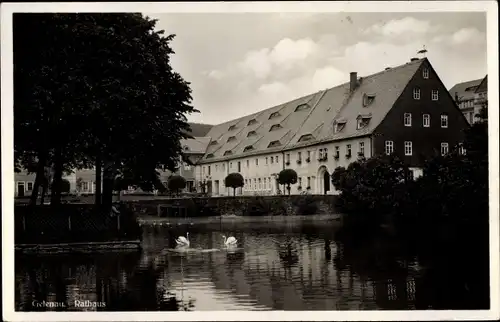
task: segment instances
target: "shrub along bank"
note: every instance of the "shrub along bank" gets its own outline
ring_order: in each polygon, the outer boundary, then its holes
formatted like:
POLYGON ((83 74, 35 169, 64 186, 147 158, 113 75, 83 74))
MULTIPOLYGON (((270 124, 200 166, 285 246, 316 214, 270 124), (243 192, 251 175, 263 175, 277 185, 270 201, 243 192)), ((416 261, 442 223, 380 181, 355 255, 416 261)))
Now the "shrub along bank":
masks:
POLYGON ((323 214, 334 214, 338 213, 335 207, 336 200, 339 196, 329 195, 324 196, 312 195, 294 195, 288 196, 281 195, 277 196, 247 196, 225 197, 209 198, 211 197, 150 200, 140 200, 126 202, 134 208, 137 213, 174 217, 201 217, 226 215, 249 216, 265 216, 286 215, 284 216, 323 214))

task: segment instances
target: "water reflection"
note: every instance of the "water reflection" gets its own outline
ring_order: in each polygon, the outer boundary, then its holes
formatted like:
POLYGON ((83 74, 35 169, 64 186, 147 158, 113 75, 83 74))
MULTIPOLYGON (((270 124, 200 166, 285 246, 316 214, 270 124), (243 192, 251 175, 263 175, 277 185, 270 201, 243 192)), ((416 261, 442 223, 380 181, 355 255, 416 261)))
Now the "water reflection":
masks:
POLYGON ((446 292, 452 285, 449 280, 441 285, 436 276, 447 271, 444 267, 437 270, 422 269, 417 256, 397 247, 397 243, 379 238, 362 242, 338 238, 336 224, 298 222, 282 226, 245 223, 229 226, 210 227, 196 224, 188 227, 144 226, 143 252, 93 254, 93 255, 16 256, 16 309, 23 311, 50 310, 116 310, 125 311, 152 310, 340 310, 403 309, 445 308, 444 302, 451 306, 458 295, 463 301, 467 299, 467 292, 446 292), (189 231, 191 247, 184 249, 176 248, 175 239, 189 231), (105 303, 105 307, 74 307, 75 300, 105 303), (239 241, 237 247, 224 248, 222 235, 233 236, 239 241), (44 302, 66 303, 66 307, 46 308, 36 304, 44 302))

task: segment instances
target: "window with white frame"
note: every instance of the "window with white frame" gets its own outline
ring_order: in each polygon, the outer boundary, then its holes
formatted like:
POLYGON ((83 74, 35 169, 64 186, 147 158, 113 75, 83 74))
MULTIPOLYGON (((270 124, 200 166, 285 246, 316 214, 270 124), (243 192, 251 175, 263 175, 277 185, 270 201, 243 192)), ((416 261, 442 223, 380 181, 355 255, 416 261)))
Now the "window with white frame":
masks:
POLYGON ((449 150, 449 144, 447 142, 443 142, 442 144, 441 142, 441 155, 443 156, 447 154, 448 154, 449 150))
POLYGON ((437 101, 439 98, 439 94, 438 90, 432 90, 431 93, 431 98, 433 101, 437 101))
POLYGON ((258 189, 261 190, 262 190, 262 182, 260 177, 258 180, 258 189))
POLYGON ((247 160, 246 161, 247 169, 250 165, 250 162, 251 161, 247 160))
POLYGON ((268 157, 265 157, 265 163, 267 166, 268 162, 268 157))
POLYGON ((273 164, 274 162, 274 158, 272 155, 270 158, 270 163, 273 164))
POLYGON ((423 127, 430 127, 430 114, 423 114, 423 127))
POLYGON ((443 115, 445 114, 441 115, 441 127, 443 128, 447 128, 448 126, 448 115, 443 115))
POLYGON ((420 89, 418 88, 414 88, 413 91, 413 98, 416 100, 420 100, 420 89))
POLYGON ((307 177, 307 186, 310 187, 311 183, 311 177, 307 177))
POLYGON ((408 127, 410 127, 412 124, 412 120, 411 113, 404 113, 404 125, 408 127))
POLYGON ((351 148, 351 144, 347 144, 346 147, 346 155, 351 156, 352 149, 351 148))
POLYGON ((276 156, 275 159, 276 159, 276 163, 279 163, 279 156, 276 156))
POLYGON ((413 182, 414 178, 414 170, 410 169, 408 171, 408 180, 412 180, 413 182))
POLYGON ((365 153, 364 149, 365 148, 364 146, 364 142, 359 142, 359 151, 360 155, 364 155, 364 151, 365 153))
POLYGON ((89 182, 85 182, 87 181, 83 182, 82 183, 82 192, 89 192, 90 189, 89 182))
POLYGON ((27 182, 27 191, 32 191, 33 189, 33 182, 29 181, 31 182, 27 182))
POLYGON ((257 157, 255 160, 255 165, 258 166, 259 162, 257 161, 259 161, 257 157))
POLYGON ((290 155, 288 152, 286 155, 286 162, 290 162, 290 155))
POLYGON ((184 163, 184 169, 188 171, 191 170, 191 165, 187 163, 184 163))
POLYGON ((319 149, 319 158, 322 159, 323 157, 323 149, 319 149))
POLYGON ((263 183, 264 189, 265 191, 267 188, 267 178, 264 178, 263 181, 264 185, 263 183))
POLYGON ((386 155, 389 155, 393 153, 394 151, 394 145, 393 141, 385 141, 385 151, 386 155))
POLYGON ((464 143, 459 143, 459 150, 458 150, 460 155, 464 155, 466 154, 466 150, 463 144, 464 143))
POLYGON ((424 79, 428 79, 429 77, 429 69, 425 68, 424 68, 422 72, 423 76, 424 79))
POLYGON ((298 180, 298 186, 300 186, 301 188, 302 184, 302 177, 299 177, 298 180))
POLYGON ((412 154, 412 142, 410 141, 406 141, 405 140, 404 145, 405 156, 411 156, 412 154))

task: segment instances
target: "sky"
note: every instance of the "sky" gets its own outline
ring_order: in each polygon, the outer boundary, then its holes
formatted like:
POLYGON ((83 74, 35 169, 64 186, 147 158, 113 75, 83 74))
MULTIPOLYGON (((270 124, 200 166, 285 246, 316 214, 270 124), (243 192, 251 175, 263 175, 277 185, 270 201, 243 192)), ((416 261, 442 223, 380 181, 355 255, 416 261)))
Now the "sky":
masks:
POLYGON ((406 63, 413 57, 420 57, 416 52, 425 46, 427 57, 448 90, 457 83, 484 77, 487 73, 486 50, 486 13, 449 12, 444 13, 206 13, 144 14, 158 20, 156 27, 168 34, 176 35, 171 45, 175 53, 171 59, 172 68, 191 84, 193 100, 192 105, 201 112, 187 116, 190 122, 217 124, 262 110, 320 90, 333 87, 348 81, 350 72, 358 72, 358 76, 366 76, 385 69, 406 63))

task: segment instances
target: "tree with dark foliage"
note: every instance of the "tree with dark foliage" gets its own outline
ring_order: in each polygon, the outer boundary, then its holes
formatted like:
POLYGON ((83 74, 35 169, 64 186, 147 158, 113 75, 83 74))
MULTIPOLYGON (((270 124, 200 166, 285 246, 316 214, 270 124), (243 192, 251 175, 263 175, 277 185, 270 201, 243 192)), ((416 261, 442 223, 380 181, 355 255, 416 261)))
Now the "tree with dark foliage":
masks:
POLYGON ((224 181, 226 187, 230 187, 233 188, 233 196, 235 196, 235 192, 237 188, 240 188, 244 186, 244 180, 243 176, 239 173, 231 173, 227 175, 224 181))
MULTIPOLYGON (((37 174, 31 204, 36 202, 44 167, 51 166, 54 170, 54 182, 62 181, 63 172, 76 168, 96 167, 96 204, 101 202, 101 173, 103 173, 103 190, 102 203, 110 207, 114 178, 125 169, 133 172, 134 183, 146 189, 153 189, 158 183, 157 169, 174 169, 181 152, 180 139, 187 138, 188 126, 185 115, 197 111, 190 105, 191 97, 189 85, 170 65, 170 56, 174 53, 169 46, 175 35, 163 36, 163 31, 155 31, 155 21, 139 14, 91 13, 66 14, 38 13, 14 13, 14 116, 15 156, 16 164, 37 174)), ((60 197, 60 188, 52 190, 52 204, 58 204, 60 197)))
POLYGON ((184 177, 178 175, 174 175, 170 177, 167 182, 167 186, 170 191, 177 193, 179 193, 180 190, 185 189, 186 185, 186 181, 184 177))
POLYGON ((298 177, 296 171, 292 169, 283 169, 278 175, 278 183, 282 185, 286 185, 287 191, 288 189, 288 193, 290 196, 291 185, 297 183, 298 177))

